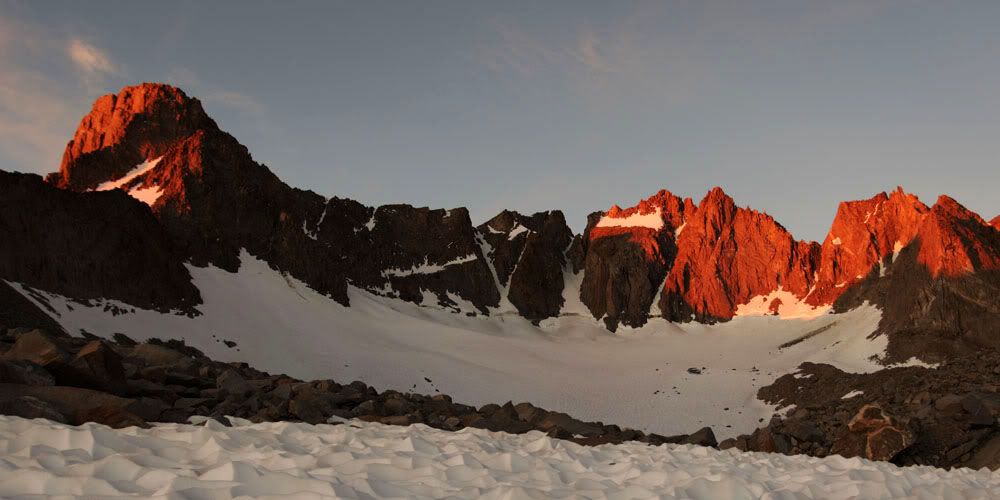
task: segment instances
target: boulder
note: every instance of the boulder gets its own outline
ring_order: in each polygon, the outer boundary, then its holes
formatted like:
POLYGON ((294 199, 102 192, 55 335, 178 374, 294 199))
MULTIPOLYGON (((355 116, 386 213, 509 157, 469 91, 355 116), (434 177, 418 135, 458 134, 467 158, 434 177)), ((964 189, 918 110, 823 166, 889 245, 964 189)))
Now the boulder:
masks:
POLYGON ((412 412, 415 407, 412 403, 400 397, 387 399, 383 404, 383 410, 389 415, 397 416, 406 414, 412 412))
POLYGON ((811 442, 819 442, 823 440, 824 434, 814 422, 808 420, 796 419, 789 421, 785 421, 783 427, 784 433, 800 441, 811 442))
POLYGON ((55 381, 53 376, 40 366, 30 361, 20 360, 6 360, 0 359, 0 383, 8 383, 29 385, 48 386, 54 385, 55 381))
POLYGON ((748 438, 747 441, 748 451, 753 451, 775 453, 787 453, 790 449, 790 444, 786 438, 782 435, 773 431, 768 427, 756 429, 748 438))
POLYGON ((100 340, 94 340, 83 346, 69 363, 74 379, 65 381, 65 385, 69 385, 90 387, 117 394, 124 394, 126 378, 120 355, 107 343, 100 340))
POLYGON ((877 403, 863 405, 849 422, 845 433, 841 434, 834 442, 831 452, 846 457, 860 456, 873 460, 888 461, 910 446, 914 441, 913 433, 903 424, 889 414, 877 403))
POLYGON ((870 431, 893 425, 893 420, 882 408, 878 403, 864 405, 848 423, 848 429, 852 432, 861 432, 870 431))
POLYGON ((141 359, 147 366, 168 365, 172 365, 187 357, 185 354, 170 348, 160 345, 147 343, 143 343, 134 347, 131 352, 131 356, 141 359))
POLYGON ((913 436, 908 430, 893 426, 885 426, 872 431, 867 435, 866 458, 873 460, 886 461, 890 460, 913 443, 913 436))
POLYGON ((229 396, 244 396, 253 392, 255 388, 248 382, 235 370, 229 369, 222 373, 216 380, 216 385, 220 391, 220 397, 225 398, 229 396))
POLYGON ((70 354, 62 342, 56 336, 41 330, 34 330, 20 335, 11 349, 4 355, 4 359, 29 361, 41 366, 46 366, 55 362, 65 362, 69 360, 70 354))
POLYGON ((119 406, 113 405, 107 405, 105 406, 98 406, 84 409, 73 415, 73 423, 77 425, 89 422, 95 422, 115 429, 119 429, 129 427, 137 427, 148 428, 149 424, 139 416, 119 406))
POLYGON ((0 414, 7 415, 16 416, 28 419, 40 418, 61 423, 67 423, 66 417, 58 411, 50 404, 32 396, 20 396, 9 399, 0 400, 0 414))
POLYGON ((334 412, 338 407, 338 399, 335 394, 314 389, 303 391, 296 395, 288 404, 288 409, 289 413, 305 422, 313 424, 324 423, 334 412))
POLYGON ((602 429, 594 424, 586 423, 571 417, 565 413, 557 412, 549 412, 545 417, 538 422, 537 428, 545 432, 549 432, 554 429, 563 429, 571 435, 580 435, 586 437, 596 436, 602 434, 602 429))
POLYGON ((710 427, 705 427, 700 429, 694 433, 687 436, 680 442, 683 444, 687 444, 710 447, 716 447, 718 444, 714 433, 710 427))

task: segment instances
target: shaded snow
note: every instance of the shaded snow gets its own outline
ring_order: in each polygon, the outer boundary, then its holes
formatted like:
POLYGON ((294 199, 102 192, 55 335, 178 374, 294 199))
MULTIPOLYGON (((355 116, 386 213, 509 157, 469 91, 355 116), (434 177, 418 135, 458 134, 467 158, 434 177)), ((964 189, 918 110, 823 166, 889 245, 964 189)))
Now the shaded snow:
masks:
POLYGON ((840 398, 843 399, 849 399, 854 397, 859 396, 864 394, 864 391, 858 390, 852 390, 840 398))
POLYGON ((0 416, 0 497, 17 499, 59 495, 92 498, 211 499, 250 498, 460 498, 509 499, 580 498, 790 499, 917 498, 986 498, 1000 489, 1000 472, 914 467, 901 468, 888 463, 838 457, 819 458, 718 450, 688 445, 648 446, 636 443, 587 447, 550 438, 537 431, 517 436, 470 428, 453 433, 418 425, 406 427, 354 421, 338 425, 313 425, 287 422, 254 424, 235 418, 234 427, 225 427, 211 420, 202 425, 170 424, 115 430, 93 424, 76 427, 42 421, 0 416))
POLYGON ((583 275, 566 271, 563 316, 542 321, 538 328, 516 314, 472 317, 437 309, 436 297, 429 308, 349 287, 350 307, 344 307, 243 251, 239 273, 188 266, 204 301, 197 317, 140 310, 115 316, 104 307, 121 303, 94 300, 89 307, 50 294, 47 300, 68 332, 87 331, 109 336, 119 331, 141 341, 152 337, 181 338, 215 359, 245 362, 272 373, 284 372, 303 379, 330 378, 343 381, 359 379, 378 388, 433 393, 436 389, 470 405, 521 400, 588 420, 598 420, 669 435, 689 432, 710 424, 721 438, 752 431, 775 410, 755 397, 757 390, 783 374, 794 372, 803 361, 831 364, 850 372, 879 370, 880 366, 869 358, 885 353, 886 337, 867 338, 880 322, 880 312, 872 306, 809 320, 768 317, 743 317, 715 325, 671 323, 656 317, 640 328, 620 327, 617 334, 610 333, 580 304, 578 291, 583 275), (830 328, 782 350, 777 347, 830 324, 830 328), (214 340, 213 335, 239 342, 239 353, 214 340), (690 367, 705 368, 699 376, 686 372, 690 367))
POLYGON ((511 230, 508 236, 508 240, 513 240, 521 234, 527 232, 531 232, 528 228, 522 225, 518 224, 511 230))
POLYGON ((424 262, 407 269, 392 268, 381 271, 383 276, 387 276, 398 277, 419 274, 431 274, 442 271, 448 267, 467 263, 475 260, 478 258, 476 254, 470 254, 468 255, 459 257, 447 262, 439 264, 433 264, 429 263, 428 258, 424 257, 424 262))
POLYGON ((658 206, 653 213, 643 215, 638 213, 622 218, 611 217, 606 215, 601 218, 596 225, 596 227, 644 227, 656 229, 661 229, 664 224, 661 214, 661 210, 658 206))

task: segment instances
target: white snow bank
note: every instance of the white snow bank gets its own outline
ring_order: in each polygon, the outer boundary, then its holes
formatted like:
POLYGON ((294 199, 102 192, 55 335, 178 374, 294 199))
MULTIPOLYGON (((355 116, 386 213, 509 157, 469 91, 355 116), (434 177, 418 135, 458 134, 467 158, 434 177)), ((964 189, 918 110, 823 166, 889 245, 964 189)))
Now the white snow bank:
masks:
POLYGON ((96 424, 73 427, 40 420, 0 417, 0 497, 67 496, 97 498, 298 498, 305 499, 336 498, 666 498, 706 499, 987 498, 1000 488, 1000 473, 962 469, 949 471, 928 467, 899 468, 889 463, 831 457, 825 459, 717 450, 686 445, 647 446, 635 443, 590 448, 549 438, 537 431, 517 436, 469 428, 455 434, 419 425, 400 427, 354 421, 339 425, 312 425, 289 422, 253 424, 238 420, 232 429, 211 421, 203 425, 159 425, 149 429, 129 428, 116 431, 96 424))
POLYGON ((379 296, 349 287, 350 307, 344 307, 244 252, 239 273, 188 266, 205 303, 197 307, 203 314, 194 318, 139 309, 109 301, 93 301, 89 307, 49 294, 47 300, 68 332, 88 331, 107 336, 120 331, 138 340, 180 338, 216 360, 249 362, 255 368, 305 379, 361 380, 380 389, 450 394, 455 400, 474 405, 525 401, 591 421, 597 420, 668 435, 688 433, 710 424, 720 439, 752 431, 772 416, 775 408, 756 399, 758 389, 807 361, 831 364, 851 373, 882 368, 869 358, 883 354, 888 343, 885 336, 868 339, 882 317, 874 305, 808 320, 748 316, 715 325, 673 324, 656 317, 639 329, 622 327, 613 335, 588 313, 577 294, 583 274, 567 273, 567 300, 561 317, 544 320, 538 328, 520 316, 508 315, 471 317, 379 296), (116 315, 104 305, 117 305, 130 312, 116 315), (216 339, 235 340, 239 352, 216 339), (704 368, 701 374, 687 373, 691 367, 704 368), (798 339, 803 339, 786 349, 778 346, 798 339))
POLYGON ((392 268, 382 271, 383 276, 391 276, 396 277, 407 276, 417 274, 431 274, 442 271, 448 267, 467 263, 477 259, 477 254, 471 254, 459 257, 447 262, 439 264, 431 264, 426 256, 424 262, 407 269, 392 268))
POLYGON ((664 223, 661 214, 661 210, 658 206, 653 213, 643 215, 638 213, 622 218, 616 218, 605 215, 597 223, 596 227, 644 227, 656 229, 662 229, 664 223))
POLYGON ((766 295, 760 295, 751 299, 745 304, 738 305, 734 316, 761 316, 772 315, 771 304, 776 300, 780 300, 780 304, 777 309, 778 317, 786 319, 812 319, 827 314, 831 309, 832 305, 812 306, 790 292, 784 291, 780 285, 778 289, 766 295))
POLYGON ((115 189, 121 189, 126 190, 129 195, 138 200, 152 206, 162 194, 162 189, 158 186, 153 186, 142 188, 130 188, 132 183, 141 176, 150 171, 157 166, 162 159, 161 157, 152 160, 148 160, 134 168, 118 179, 101 183, 94 189, 97 191, 105 191, 115 189))
POLYGON ((513 227, 508 236, 508 240, 511 241, 513 240, 523 233, 531 231, 527 227, 517 224, 513 227))

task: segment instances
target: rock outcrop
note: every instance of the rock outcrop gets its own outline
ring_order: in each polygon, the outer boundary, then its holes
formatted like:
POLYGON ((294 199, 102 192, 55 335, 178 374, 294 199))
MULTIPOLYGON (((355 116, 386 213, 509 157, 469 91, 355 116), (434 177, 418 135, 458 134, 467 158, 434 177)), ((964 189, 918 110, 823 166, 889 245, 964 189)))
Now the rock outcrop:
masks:
POLYGON ((1000 454, 996 454, 997 419, 1000 415, 1000 387, 997 383, 1000 372, 1000 350, 985 348, 953 359, 936 367, 896 367, 869 373, 847 373, 827 364, 804 363, 797 373, 784 375, 758 392, 758 399, 785 409, 783 416, 777 416, 754 433, 719 443, 722 448, 734 446, 747 451, 767 451, 767 443, 754 437, 761 435, 771 436, 773 441, 787 444, 784 452, 792 454, 858 456, 875 460, 891 461, 900 465, 929 465, 944 467, 1000 468, 1000 454))
POLYGON ((1000 215, 997 216, 990 221, 990 225, 999 230, 1000 230, 1000 215))
POLYGON ((563 304, 564 269, 568 264, 566 254, 574 237, 561 211, 541 212, 528 216, 505 210, 490 220, 477 227, 482 253, 490 260, 497 282, 497 288, 514 307, 520 315, 535 322, 558 315, 563 304))
POLYGON ((42 290, 55 292, 79 300, 113 299, 146 309, 191 311, 200 301, 199 291, 193 286, 182 254, 145 205, 119 191, 78 193, 53 187, 36 175, 0 172, 0 226, 4 234, 4 244, 0 246, 0 278, 42 290))

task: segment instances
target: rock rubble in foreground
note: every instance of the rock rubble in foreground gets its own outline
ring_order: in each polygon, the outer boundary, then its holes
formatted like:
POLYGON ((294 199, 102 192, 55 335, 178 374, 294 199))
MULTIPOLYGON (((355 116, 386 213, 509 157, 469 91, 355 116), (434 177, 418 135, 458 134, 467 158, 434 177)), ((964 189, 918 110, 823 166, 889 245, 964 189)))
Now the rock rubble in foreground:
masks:
POLYGON ((440 429, 454 431, 469 427, 518 434, 536 430, 553 437, 588 445, 636 441, 650 444, 681 443, 716 447, 716 438, 709 427, 689 435, 663 436, 596 422, 586 422, 527 403, 488 404, 478 408, 453 401, 447 394, 427 395, 390 391, 379 392, 359 380, 344 385, 332 380, 303 381, 284 375, 274 375, 256 370, 244 363, 224 363, 212 360, 180 341, 151 341, 140 344, 119 333, 112 340, 76 337, 29 328, 0 329, 0 414, 49 420, 77 425, 92 421, 115 428, 135 426, 146 427, 152 422, 185 423, 193 416, 206 416, 226 424, 228 415, 256 422, 299 421, 315 424, 354 418, 391 425, 423 424, 440 429))

